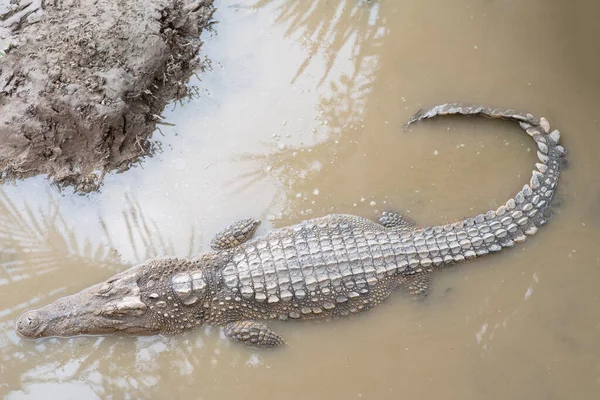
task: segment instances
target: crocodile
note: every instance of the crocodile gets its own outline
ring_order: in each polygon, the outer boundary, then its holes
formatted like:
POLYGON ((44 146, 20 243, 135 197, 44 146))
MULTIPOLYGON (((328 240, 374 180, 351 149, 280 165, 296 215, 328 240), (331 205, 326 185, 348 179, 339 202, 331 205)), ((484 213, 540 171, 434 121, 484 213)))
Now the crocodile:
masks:
POLYGON ((230 340, 257 347, 276 347, 285 343, 284 339, 265 323, 270 320, 296 320, 335 319, 363 312, 378 305, 397 289, 405 289, 411 298, 419 299, 427 295, 434 270, 499 251, 523 242, 548 221, 549 206, 556 188, 566 151, 559 143, 560 131, 551 129, 547 119, 513 111, 455 104, 443 104, 418 113, 405 127, 417 121, 445 115, 483 116, 516 122, 536 141, 538 162, 528 183, 512 198, 495 210, 451 223, 429 227, 420 227, 399 213, 384 212, 377 222, 359 216, 336 214, 304 221, 296 225, 273 230, 261 237, 252 237, 260 221, 248 218, 231 225, 215 236, 211 243, 212 250, 192 259, 170 258, 153 259, 124 271, 105 281, 43 307, 25 312, 17 321, 16 328, 20 335, 33 338, 55 336, 92 335, 118 333, 139 335, 178 334, 203 325, 220 326, 230 340))

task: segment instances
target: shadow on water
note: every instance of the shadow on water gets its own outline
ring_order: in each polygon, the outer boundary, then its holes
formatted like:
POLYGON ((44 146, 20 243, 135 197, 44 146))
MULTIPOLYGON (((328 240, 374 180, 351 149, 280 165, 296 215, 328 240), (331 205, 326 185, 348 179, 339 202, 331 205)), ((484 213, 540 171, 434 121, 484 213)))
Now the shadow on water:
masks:
POLYGON ((370 62, 370 58, 378 56, 378 49, 386 37, 385 18, 379 15, 379 3, 375 2, 359 0, 347 0, 329 1, 325 0, 301 1, 260 0, 253 6, 259 8, 268 7, 273 8, 276 15, 275 23, 286 26, 285 36, 293 39, 302 45, 306 52, 306 58, 299 67, 291 83, 296 81, 305 71, 315 56, 320 53, 325 56, 325 67, 317 86, 321 86, 327 79, 340 55, 345 54, 342 49, 347 48, 349 52, 348 57, 356 66, 354 76, 347 77, 352 79, 359 75, 362 64, 370 62))
POLYGON ((34 210, 27 202, 17 207, 5 193, 0 190, 0 246, 2 267, 2 275, 0 279, 0 285, 10 284, 13 289, 16 282, 35 278, 59 271, 64 268, 67 263, 83 265, 72 273, 85 273, 84 265, 93 265, 101 268, 114 265, 117 261, 114 253, 102 243, 93 244, 90 240, 81 240, 71 231, 60 210, 56 196, 49 189, 47 209, 40 209, 34 210))

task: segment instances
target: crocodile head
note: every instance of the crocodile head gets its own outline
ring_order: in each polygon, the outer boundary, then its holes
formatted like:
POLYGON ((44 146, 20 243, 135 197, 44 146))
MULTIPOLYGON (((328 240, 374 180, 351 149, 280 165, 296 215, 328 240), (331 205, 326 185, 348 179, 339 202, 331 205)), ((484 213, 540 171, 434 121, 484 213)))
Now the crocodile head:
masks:
POLYGON ((83 290, 76 294, 62 298, 53 303, 43 307, 25 312, 17 321, 17 330, 21 336, 34 338, 56 336, 62 337, 78 335, 93 335, 115 333, 142 335, 149 335, 161 333, 173 333, 191 328, 190 319, 186 318, 189 311, 183 310, 181 305, 172 293, 171 276, 179 269, 188 267, 192 262, 188 260, 165 259, 152 261, 131 268, 110 278, 106 281, 83 290))

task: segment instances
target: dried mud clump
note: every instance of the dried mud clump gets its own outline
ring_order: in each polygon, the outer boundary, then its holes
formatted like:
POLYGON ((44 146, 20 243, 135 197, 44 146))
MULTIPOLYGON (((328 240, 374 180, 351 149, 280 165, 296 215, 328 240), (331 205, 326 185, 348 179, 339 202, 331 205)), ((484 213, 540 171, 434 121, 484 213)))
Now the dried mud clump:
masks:
POLYGON ((112 170, 123 171, 142 156, 151 153, 152 145, 149 139, 162 110, 170 100, 184 97, 189 93, 186 83, 191 74, 204 66, 197 55, 201 47, 200 33, 212 26, 214 9, 211 1, 159 0, 19 0, 0 0, 0 43, 3 47, 0 57, 0 163, 1 179, 21 178, 47 173, 59 186, 72 186, 81 193, 97 190, 106 172, 112 170))

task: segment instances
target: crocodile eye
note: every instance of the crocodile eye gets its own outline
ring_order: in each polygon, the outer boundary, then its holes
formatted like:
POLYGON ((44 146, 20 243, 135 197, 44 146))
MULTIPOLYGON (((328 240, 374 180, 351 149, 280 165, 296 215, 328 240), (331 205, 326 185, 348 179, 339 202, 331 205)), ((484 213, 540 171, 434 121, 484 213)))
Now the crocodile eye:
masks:
POLYGON ((98 294, 101 295, 105 295, 109 293, 112 290, 113 286, 112 282, 108 282, 104 284, 98 289, 98 294))

